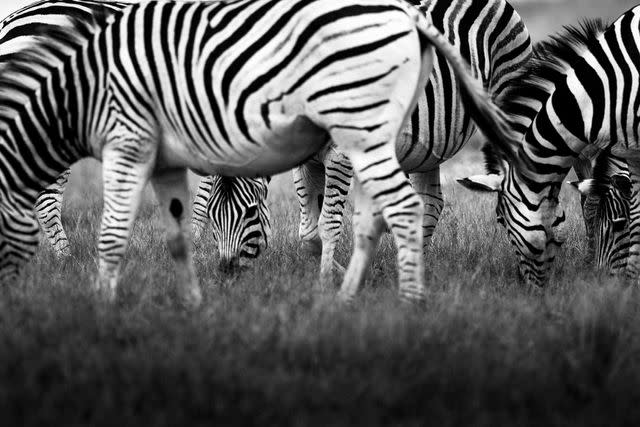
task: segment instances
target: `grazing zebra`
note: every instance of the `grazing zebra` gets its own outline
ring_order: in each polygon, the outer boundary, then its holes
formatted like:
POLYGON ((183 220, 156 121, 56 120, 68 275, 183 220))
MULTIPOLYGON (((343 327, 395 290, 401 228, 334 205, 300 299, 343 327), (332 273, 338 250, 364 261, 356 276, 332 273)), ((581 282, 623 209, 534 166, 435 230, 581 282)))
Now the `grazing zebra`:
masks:
MULTIPOLYGON (((464 101, 463 90, 450 64, 438 51, 434 64, 434 70, 409 121, 402 131, 396 147, 396 154, 403 169, 409 172, 412 184, 422 199, 425 210, 423 218, 423 255, 426 261, 426 252, 443 207, 439 165, 454 156, 469 140, 477 128, 464 101)), ((460 52, 471 65, 473 71, 496 97, 503 93, 519 70, 531 55, 532 49, 529 33, 521 18, 509 3, 503 0, 434 0, 410 2, 420 6, 424 13, 432 19, 434 25, 460 52)), ((346 157, 332 148, 294 170, 294 181, 300 206, 300 222, 299 237, 314 248, 321 248, 321 279, 325 286, 334 282, 334 254, 342 229, 342 219, 351 178, 351 169, 346 157)))
MULTIPOLYGON (((588 244, 589 260, 593 260, 597 268, 606 268, 611 274, 617 274, 624 271, 628 255, 629 243, 629 206, 631 198, 631 186, 626 161, 606 151, 597 157, 593 170, 587 172, 588 177, 569 183, 580 192, 588 244)), ((579 177, 584 174, 578 173, 579 177)))
MULTIPOLYGON (((269 230, 268 213, 265 200, 257 197, 266 196, 266 183, 260 179, 236 177, 225 179, 230 185, 224 187, 229 194, 219 194, 214 198, 212 194, 199 192, 194 208, 199 208, 198 201, 206 197, 204 203, 207 207, 204 211, 211 217, 214 227, 214 236, 218 242, 221 259, 220 265, 229 266, 240 262, 246 258, 255 258, 267 244, 269 230), (244 212, 248 205, 243 207, 239 201, 245 201, 248 197, 260 204, 262 218, 258 229, 252 228, 253 220, 252 212, 245 216, 244 212), (228 212, 232 217, 214 215, 215 212, 228 212)), ((49 25, 53 27, 68 24, 67 16, 72 15, 85 22, 91 22, 95 15, 105 17, 123 10, 128 5, 124 3, 93 1, 68 1, 40 1, 19 10, 0 22, 0 56, 21 49, 21 43, 32 36, 34 25, 44 26, 49 25)), ((34 207, 41 228, 44 232, 56 255, 63 258, 70 254, 69 242, 61 221, 61 209, 64 190, 68 182, 70 170, 66 170, 52 184, 39 194, 34 207)), ((210 185, 214 177, 206 177, 201 180, 199 191, 210 185)), ((206 218, 200 218, 197 209, 194 213, 194 225, 198 226, 206 218)), ((199 232, 200 228, 196 227, 195 231, 199 232)), ((44 28, 38 31, 46 32, 44 28)))
POLYGON ((631 198, 629 212, 629 251, 625 274, 636 281, 640 272, 640 160, 640 129, 637 112, 640 105, 640 7, 634 7, 608 26, 597 20, 584 22, 580 28, 570 27, 541 45, 519 82, 506 93, 501 103, 506 111, 512 112, 515 129, 521 134, 519 146, 499 140, 492 141, 508 162, 501 162, 503 179, 493 179, 484 189, 498 192, 497 219, 505 225, 519 256, 519 273, 528 285, 542 286, 547 282, 551 265, 565 237, 563 227, 566 217, 557 200, 562 181, 581 152, 608 150, 627 161, 631 185, 631 198))
POLYGON ((37 194, 75 161, 91 155, 103 162, 104 205, 99 246, 98 290, 114 299, 121 262, 144 188, 152 181, 165 224, 169 250, 176 263, 180 297, 188 305, 200 304, 201 295, 191 256, 185 207, 189 205, 187 167, 205 174, 240 176, 269 175, 290 169, 324 147, 330 137, 348 157, 356 173, 356 208, 362 213, 355 225, 355 250, 342 287, 349 293, 361 283, 370 261, 372 248, 385 224, 392 231, 398 251, 400 294, 404 300, 424 299, 423 265, 420 261, 422 204, 401 169, 395 154, 396 136, 412 110, 432 67, 434 46, 448 55, 491 138, 509 140, 507 121, 436 28, 412 6, 396 0, 362 0, 345 3, 328 0, 243 0, 214 2, 148 2, 130 5, 102 22, 95 18, 92 25, 69 14, 70 25, 48 26, 45 37, 34 28, 36 36, 21 51, 5 56, 0 64, 0 219, 0 273, 5 281, 15 276, 24 262, 33 255, 39 237, 33 207, 37 194))
POLYGON ((211 220, 213 231, 213 236, 218 245, 219 255, 219 265, 223 271, 233 270, 236 266, 245 266, 248 259, 256 258, 266 247, 271 235, 270 212, 266 201, 268 189, 269 178, 249 178, 227 177, 216 175, 202 178, 193 204, 192 225, 193 237, 195 241, 199 240, 209 220, 211 220))

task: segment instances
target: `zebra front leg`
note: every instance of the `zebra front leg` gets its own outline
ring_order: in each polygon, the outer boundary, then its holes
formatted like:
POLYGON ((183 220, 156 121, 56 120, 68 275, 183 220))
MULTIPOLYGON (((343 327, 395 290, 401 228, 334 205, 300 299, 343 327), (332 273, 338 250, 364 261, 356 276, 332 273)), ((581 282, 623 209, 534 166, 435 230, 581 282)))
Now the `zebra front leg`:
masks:
MULTIPOLYGON (((421 301, 425 300, 424 275, 424 264, 422 260, 422 235, 421 226, 424 210, 422 203, 400 166, 395 155, 395 139, 391 142, 373 145, 360 151, 347 152, 351 161, 356 178, 362 188, 359 192, 363 193, 360 197, 372 199, 367 205, 363 200, 359 204, 371 210, 369 216, 373 219, 376 211, 381 210, 385 223, 392 234, 398 251, 398 259, 400 298, 405 301, 421 301)), ((368 233, 353 237, 359 242, 354 247, 354 252, 342 285, 341 298, 350 300, 364 279, 364 274, 371 260, 371 245, 377 241, 382 230, 375 220, 375 226, 369 226, 368 233)))
POLYGON ((34 256, 39 241, 39 226, 32 208, 25 208, 10 200, 4 200, 0 206, 0 284, 5 285, 15 282, 24 264, 34 256))
POLYGON ((103 194, 104 202, 100 234, 98 246, 99 267, 99 276, 96 283, 96 289, 107 301, 115 301, 117 284, 122 260, 128 245, 132 227, 141 202, 144 188, 155 165, 156 145, 152 142, 141 141, 135 137, 107 144, 103 151, 103 194))
POLYGON ((427 252, 430 246, 432 237, 439 220, 444 204, 441 188, 440 177, 440 170, 437 166, 436 169, 423 173, 415 173, 410 175, 410 179, 415 190, 423 200, 424 212, 422 227, 423 233, 423 256, 426 264, 427 256, 427 252))
POLYGON ((49 186, 39 194, 35 204, 35 209, 40 227, 43 230, 57 257, 64 258, 70 255, 70 248, 68 239, 63 227, 61 219, 61 210, 64 190, 68 181, 71 170, 67 169, 55 180, 57 181, 49 186))
POLYGON ((323 165, 316 157, 310 159, 304 164, 293 169, 293 177, 296 194, 300 207, 299 237, 302 242, 303 248, 314 255, 321 253, 322 245, 318 228, 320 212, 324 199, 324 194, 325 172, 323 165))
POLYGON ((327 152, 324 159, 325 171, 325 177, 324 196, 318 226, 322 247, 320 275, 320 282, 323 287, 329 287, 334 285, 334 273, 337 268, 344 273, 344 269, 335 259, 335 251, 343 231, 343 218, 353 173, 350 162, 345 155, 332 146, 327 152))
POLYGON ((207 208, 213 183, 213 176, 206 176, 201 178, 193 204, 193 209, 191 221, 191 225, 193 237, 193 242, 196 243, 201 239, 208 222, 208 215, 207 208))
POLYGON ((189 224, 187 219, 189 203, 189 191, 187 173, 187 169, 172 169, 156 173, 152 178, 152 182, 161 211, 167 237, 168 248, 176 264, 178 287, 178 295, 183 305, 189 308, 196 308, 202 303, 202 295, 194 267, 190 245, 188 241, 190 235, 189 224))

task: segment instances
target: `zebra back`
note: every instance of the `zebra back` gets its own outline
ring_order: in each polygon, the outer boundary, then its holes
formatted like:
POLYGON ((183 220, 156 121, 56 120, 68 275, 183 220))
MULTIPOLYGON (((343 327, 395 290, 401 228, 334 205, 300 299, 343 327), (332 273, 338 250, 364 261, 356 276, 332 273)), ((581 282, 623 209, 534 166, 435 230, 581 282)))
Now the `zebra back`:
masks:
MULTIPOLYGON (((434 25, 459 52, 470 65, 473 75, 481 80, 494 97, 499 97, 505 92, 517 71, 529 57, 532 51, 529 33, 521 18, 509 3, 503 0, 484 1, 448 0, 423 1, 411 0, 412 4, 417 5, 430 17, 434 25)), ((430 170, 457 153, 469 140, 477 128, 465 106, 461 88, 452 67, 440 53, 436 52, 433 72, 416 109, 413 113, 398 142, 397 152, 404 169, 416 172, 430 170)))

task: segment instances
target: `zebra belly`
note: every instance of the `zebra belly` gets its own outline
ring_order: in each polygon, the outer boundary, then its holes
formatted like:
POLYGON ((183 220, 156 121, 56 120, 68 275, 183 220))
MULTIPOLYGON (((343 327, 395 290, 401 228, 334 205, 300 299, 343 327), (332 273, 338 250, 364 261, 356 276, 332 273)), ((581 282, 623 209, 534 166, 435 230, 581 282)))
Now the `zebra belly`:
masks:
POLYGON ((227 150, 223 153, 217 150, 205 155, 201 154, 195 155, 185 140, 175 136, 165 137, 160 150, 158 166, 162 168, 173 167, 187 167, 202 175, 220 174, 227 176, 246 176, 251 177, 272 175, 289 170, 303 162, 327 145, 329 141, 327 134, 323 129, 318 127, 305 117, 299 116, 280 123, 271 130, 256 138, 256 143, 248 141, 241 137, 237 136, 233 145, 225 143, 227 150))

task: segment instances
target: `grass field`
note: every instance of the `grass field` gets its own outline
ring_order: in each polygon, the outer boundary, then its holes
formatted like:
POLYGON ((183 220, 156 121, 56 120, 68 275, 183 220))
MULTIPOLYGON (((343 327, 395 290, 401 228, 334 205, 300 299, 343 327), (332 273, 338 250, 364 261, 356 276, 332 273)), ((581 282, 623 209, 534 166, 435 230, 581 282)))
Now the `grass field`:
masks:
MULTIPOLYGON (((444 191, 447 203, 430 253, 427 307, 410 309, 397 303, 394 250, 389 237, 384 238, 368 282, 352 310, 335 306, 335 289, 321 289, 317 283, 317 260, 301 253, 297 235, 297 212, 289 174, 276 177, 270 196, 275 231, 270 250, 248 271, 236 278, 218 274, 212 240, 205 241, 195 257, 205 296, 202 309, 187 313, 173 306, 174 274, 151 194, 143 206, 123 270, 117 305, 99 304, 88 289, 96 271, 96 239, 100 213, 100 191, 93 162, 76 166, 72 187, 65 200, 64 221, 71 240, 73 257, 62 263, 44 245, 18 285, 2 290, 0 301, 0 426, 56 425, 193 426, 217 424, 320 426, 342 425, 463 426, 591 426, 637 425, 640 417, 640 291, 597 273, 584 263, 585 239, 576 195, 566 188, 562 195, 569 223, 569 236, 544 295, 531 295, 517 283, 514 253, 494 218, 495 199, 474 194, 456 185, 452 179, 481 171, 481 159, 473 146, 445 167, 444 191)), ((553 26, 568 22, 579 1, 556 4, 521 5, 540 38, 545 20, 554 15, 553 26)), ((628 7, 628 2, 609 2, 608 6, 581 2, 588 14, 614 16, 628 7)), ((340 249, 340 262, 348 260, 349 239, 340 249)))

